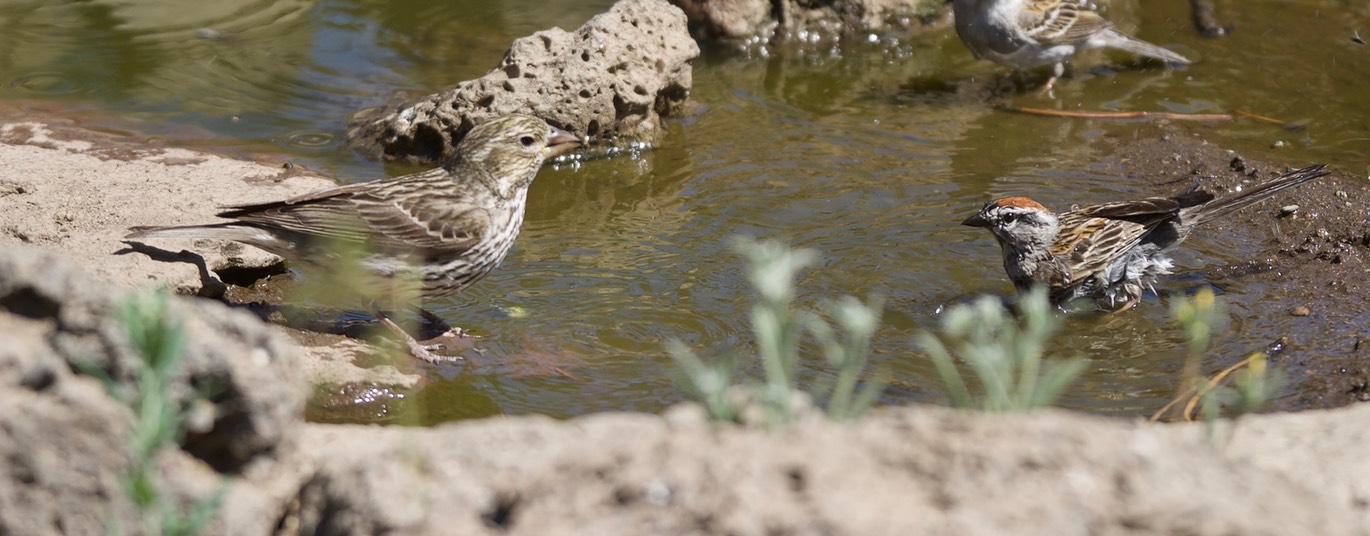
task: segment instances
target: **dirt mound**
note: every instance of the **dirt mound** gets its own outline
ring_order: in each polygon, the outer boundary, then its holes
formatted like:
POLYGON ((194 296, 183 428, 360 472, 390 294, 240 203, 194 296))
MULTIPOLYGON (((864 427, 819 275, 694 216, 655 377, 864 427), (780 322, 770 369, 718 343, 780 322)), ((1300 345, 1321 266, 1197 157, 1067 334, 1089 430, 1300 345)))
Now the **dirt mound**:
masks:
MULTIPOLYGON (((199 298, 173 298, 168 311, 187 326, 184 367, 171 384, 174 402, 186 400, 207 385, 216 386, 183 445, 156 454, 154 483, 183 512, 224 491, 206 533, 243 535, 285 533, 403 534, 1061 534, 1065 533, 1194 534, 1366 534, 1370 523, 1370 461, 1362 453, 1370 435, 1370 405, 1334 411, 1252 417, 1211 431, 1197 425, 1152 425, 1052 411, 1026 415, 989 415, 923 407, 885 408, 849 425, 809 414, 790 429, 773 431, 710 424, 696 406, 681 406, 664 415, 602 414, 562 422, 536 417, 458 423, 429 429, 303 423, 301 366, 283 339, 254 317, 199 298)), ((120 478, 134 465, 134 415, 90 374, 93 369, 127 387, 135 356, 114 315, 125 291, 84 274, 66 259, 16 245, 0 252, 0 326, 6 334, 0 361, 0 523, 0 534, 98 533, 139 528, 140 515, 120 478)))

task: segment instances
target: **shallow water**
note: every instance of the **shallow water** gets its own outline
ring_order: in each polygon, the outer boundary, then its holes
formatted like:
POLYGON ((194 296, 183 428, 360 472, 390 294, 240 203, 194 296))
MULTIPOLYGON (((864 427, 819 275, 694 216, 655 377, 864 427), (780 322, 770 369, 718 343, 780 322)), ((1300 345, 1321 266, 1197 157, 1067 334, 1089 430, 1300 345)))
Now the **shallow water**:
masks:
MULTIPOLYGON (((885 404, 943 400, 932 368, 913 347, 912 333, 935 325, 936 307, 973 293, 1007 294, 996 246, 986 233, 955 224, 993 196, 1027 193, 1052 206, 1097 202, 1159 193, 1100 172, 1112 137, 1131 138, 1141 127, 1136 123, 1045 119, 992 110, 1010 84, 1000 68, 974 60, 949 30, 910 42, 850 42, 834 49, 772 50, 766 56, 707 46, 694 68, 696 113, 670 122, 660 147, 637 156, 544 169, 533 188, 524 232, 503 268, 459 297, 428 307, 452 323, 484 335, 482 367, 433 369, 424 391, 383 405, 366 420, 432 422, 502 413, 538 413, 561 417, 608 410, 657 411, 683 398, 662 343, 677 338, 708 355, 749 347, 745 313, 753 297, 729 237, 776 237, 822 252, 822 263, 802 276, 799 302, 809 304, 842 294, 887 296, 887 312, 873 349, 875 363, 898 382, 883 397, 885 404)), ((220 1, 180 15, 169 2, 0 2, 0 101, 78 109, 85 124, 185 146, 245 155, 281 154, 350 182, 409 172, 356 158, 345 147, 342 122, 355 110, 383 103, 397 91, 420 96, 485 73, 513 39, 553 25, 572 30, 613 2, 220 1)), ((1256 158, 1304 162, 1323 161, 1351 171, 1364 169, 1370 147, 1363 111, 1370 96, 1370 48, 1351 41, 1358 28, 1370 37, 1370 9, 1333 1, 1251 0, 1219 11, 1237 30, 1226 39, 1203 39, 1190 27, 1184 4, 1114 1, 1107 15, 1127 30, 1199 61, 1181 70, 1094 55, 1057 86, 1055 100, 1014 97, 1022 105, 1071 109, 1217 113, 1239 108, 1307 126, 1299 131, 1248 120, 1200 125, 1206 139, 1256 158)), ((1170 398, 1181 365, 1182 339, 1163 300, 1152 298, 1126 316, 1072 321, 1061 352, 1086 357, 1089 370, 1062 402, 1068 407, 1122 415, 1147 414, 1170 398)), ((1284 319, 1251 321, 1262 288, 1232 285, 1228 327, 1206 366, 1211 371, 1270 341, 1284 319)), ((1257 244, 1233 244, 1199 233, 1179 255, 1188 270, 1238 261, 1257 244)), ((807 379, 830 375, 826 365, 806 362, 807 379)))

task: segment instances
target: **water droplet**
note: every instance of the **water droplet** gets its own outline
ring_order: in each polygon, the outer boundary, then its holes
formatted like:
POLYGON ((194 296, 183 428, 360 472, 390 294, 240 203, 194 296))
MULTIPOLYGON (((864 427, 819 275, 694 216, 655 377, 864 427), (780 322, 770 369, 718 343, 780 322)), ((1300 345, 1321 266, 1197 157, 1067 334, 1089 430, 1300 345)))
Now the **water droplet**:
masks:
POLYGON ((56 72, 45 71, 31 73, 19 76, 11 80, 10 86, 15 89, 32 93, 46 95, 65 95, 75 93, 82 89, 82 84, 70 79, 63 74, 56 72))
POLYGON ((292 133, 288 138, 288 143, 293 146, 312 148, 324 147, 329 145, 334 141, 334 136, 328 133, 313 131, 292 133))

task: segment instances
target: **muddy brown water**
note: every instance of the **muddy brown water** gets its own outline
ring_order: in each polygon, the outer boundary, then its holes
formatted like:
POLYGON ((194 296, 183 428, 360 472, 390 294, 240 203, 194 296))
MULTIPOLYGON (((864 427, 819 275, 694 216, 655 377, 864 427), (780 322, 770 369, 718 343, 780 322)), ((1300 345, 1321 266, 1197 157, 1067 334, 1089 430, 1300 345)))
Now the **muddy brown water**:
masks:
MULTIPOLYGON (((1239 108, 1297 124, 1293 129, 1250 120, 1198 124, 1204 139, 1254 158, 1293 163, 1326 162, 1363 178, 1367 170, 1370 48, 1352 40, 1358 31, 1370 36, 1370 9, 1347 2, 1254 0, 1220 3, 1220 16, 1237 30, 1227 39, 1202 39, 1190 25, 1183 3, 1112 2, 1107 15, 1127 30, 1198 60, 1178 70, 1107 55, 1088 56, 1048 99, 1033 97, 1026 82, 969 56, 950 29, 913 40, 851 39, 839 46, 738 51, 709 45, 695 65, 694 113, 670 123, 661 145, 640 155, 544 169, 532 189, 524 232, 503 268, 459 297, 428 306, 451 323, 484 335, 472 365, 427 368, 423 390, 400 394, 353 389, 342 395, 369 400, 359 411, 320 412, 318 419, 426 423, 504 413, 567 416, 614 410, 657 411, 682 399, 677 370, 663 350, 664 341, 677 338, 706 354, 749 349, 746 311, 753 297, 729 240, 734 234, 779 238, 823 253, 821 264, 801 277, 798 302, 808 304, 843 294, 887 296, 886 320, 873 347, 873 361, 897 380, 882 403, 943 401, 934 370, 911 342, 914 332, 934 326, 937 307, 976 293, 1008 294, 996 246, 985 232, 956 224, 990 197, 1024 193, 1057 208, 1183 190, 1113 175, 1118 145, 1155 129, 1135 122, 1044 119, 993 110, 995 103, 1063 109, 1220 113, 1239 108)), ((480 75, 497 62, 512 39, 552 26, 575 28, 612 2, 459 1, 225 1, 180 12, 170 2, 54 4, 0 1, 0 99, 91 111, 86 124, 177 145, 248 155, 278 154, 353 182, 409 172, 354 158, 343 144, 342 121, 356 109, 379 104, 398 91, 421 95, 480 75)), ((1183 335, 1169 321, 1168 300, 1153 296, 1125 316, 1072 320, 1056 351, 1086 358, 1089 368, 1061 402, 1066 407, 1115 415, 1147 415, 1173 395, 1183 356, 1183 335)), ((1343 336, 1368 320, 1362 312, 1323 326, 1282 313, 1307 300, 1270 293, 1271 283, 1234 281, 1221 288, 1233 305, 1204 370, 1215 371, 1281 336, 1312 338, 1343 336)), ((1162 290, 1180 291, 1204 284, 1202 270, 1243 263, 1262 245, 1200 232, 1177 253, 1182 275, 1162 290)), ((817 359, 803 364, 806 382, 833 373, 817 359)))

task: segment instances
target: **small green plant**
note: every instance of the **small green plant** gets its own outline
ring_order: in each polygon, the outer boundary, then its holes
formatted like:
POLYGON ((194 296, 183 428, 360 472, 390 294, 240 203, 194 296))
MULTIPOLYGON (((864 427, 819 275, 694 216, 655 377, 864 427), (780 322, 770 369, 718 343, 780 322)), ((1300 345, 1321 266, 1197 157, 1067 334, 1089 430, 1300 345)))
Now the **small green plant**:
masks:
POLYGON ((1018 303, 1021 319, 1017 319, 994 297, 986 296, 970 304, 952 306, 941 317, 941 338, 924 330, 917 337, 918 342, 925 348, 937 369, 953 406, 963 408, 978 408, 990 412, 1025 411, 1051 405, 1084 368, 1084 362, 1078 359, 1044 360, 1044 345, 1060 327, 1061 321, 1052 309, 1044 290, 1038 288, 1022 296, 1018 303), (984 391, 979 401, 973 396, 955 362, 953 352, 968 364, 984 391))
MULTIPOLYGON (((181 323, 167 316, 165 310, 168 297, 163 291, 154 294, 135 297, 124 302, 119 314, 132 346, 141 359, 136 374, 136 388, 123 396, 136 414, 134 445, 135 460, 141 462, 149 461, 162 446, 177 443, 180 433, 180 409, 170 398, 170 383, 181 360, 184 329, 181 323)), ((133 481, 134 498, 143 498, 150 483, 142 478, 133 481)))
POLYGON ((869 342, 880 325, 884 299, 878 296, 872 296, 864 303, 851 296, 843 296, 836 301, 827 303, 825 307, 829 317, 833 318, 840 329, 834 330, 831 324, 816 316, 809 316, 808 328, 823 349, 824 355, 828 363, 837 369, 838 373, 832 380, 830 388, 819 388, 820 392, 830 390, 826 411, 829 418, 836 420, 851 420, 856 418, 876 401, 884 386, 883 380, 871 379, 862 390, 856 388, 868 360, 869 342))
POLYGON ((1269 368, 1265 353, 1258 351, 1250 354, 1247 358, 1207 379, 1203 377, 1201 369, 1202 358, 1210 348, 1215 324, 1224 316, 1225 307, 1209 287, 1200 289, 1191 299, 1177 299, 1172 305, 1172 316, 1187 334, 1187 352, 1183 368, 1180 388, 1175 399, 1154 414, 1152 420, 1158 420, 1182 400, 1189 399, 1179 415, 1182 420, 1189 421, 1194 419, 1196 409, 1200 411, 1210 438, 1216 433, 1216 425, 1226 407, 1229 417, 1235 420, 1244 415, 1258 411, 1285 382, 1282 370, 1269 368), (1223 381, 1228 375, 1232 376, 1231 386, 1223 385, 1223 381))
POLYGON ((1286 383, 1286 377, 1282 369, 1269 366, 1265 353, 1258 351, 1247 357, 1248 364, 1235 373, 1233 387, 1229 396, 1220 396, 1220 401, 1228 407, 1230 418, 1237 419, 1244 415, 1254 413, 1263 408, 1269 401, 1286 383))
POLYGON ((1193 381, 1199 377, 1200 361, 1211 345, 1213 328, 1218 318, 1223 316, 1225 308, 1210 288, 1204 287, 1199 290, 1192 299, 1177 299, 1172 302, 1172 316, 1187 334, 1186 381, 1193 381))
POLYGON ((746 260, 750 279, 759 297, 749 316, 764 376, 764 383, 735 385, 739 359, 733 354, 708 364, 679 341, 668 342, 668 350, 683 371, 689 396, 702 403, 712 420, 739 422, 746 402, 758 402, 768 426, 778 426, 792 421, 800 408, 796 397, 801 344, 809 333, 821 349, 827 362, 838 370, 829 383, 812 389, 815 394, 827 395, 826 415, 838 420, 854 418, 876 401, 884 386, 883 380, 870 380, 858 389, 866 363, 870 339, 879 325, 883 305, 879 298, 871 298, 864 303, 854 298, 845 297, 824 307, 824 311, 837 325, 836 329, 822 314, 794 306, 794 279, 799 272, 817 260, 817 254, 810 250, 793 250, 778 242, 738 238, 734 247, 746 260))
POLYGON ((140 358, 134 376, 136 385, 125 393, 108 375, 98 374, 111 394, 127 403, 135 414, 132 467, 123 479, 125 491, 143 514, 143 534, 188 535, 200 532, 219 503, 224 488, 185 514, 178 511, 159 490, 155 478, 155 458, 162 449, 179 445, 183 437, 188 404, 176 403, 173 394, 172 380, 183 359, 184 328, 182 324, 167 313, 168 296, 165 290, 132 297, 123 303, 119 316, 134 350, 140 358))

